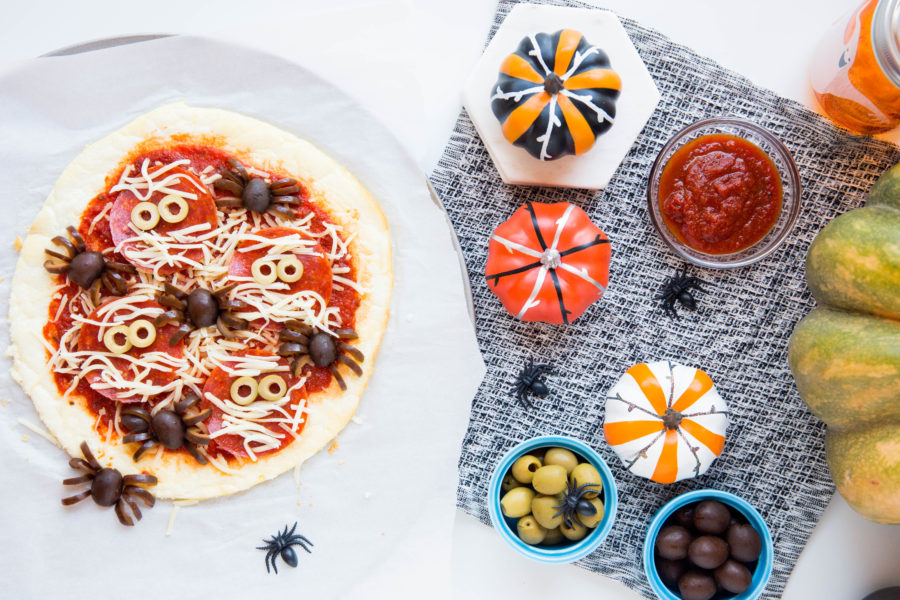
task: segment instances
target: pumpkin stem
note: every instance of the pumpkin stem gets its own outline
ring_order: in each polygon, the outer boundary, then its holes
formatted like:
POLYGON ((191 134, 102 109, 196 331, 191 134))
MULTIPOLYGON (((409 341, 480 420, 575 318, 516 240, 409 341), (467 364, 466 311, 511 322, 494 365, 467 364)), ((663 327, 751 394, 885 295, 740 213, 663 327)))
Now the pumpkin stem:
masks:
POLYGON ((561 255, 555 248, 548 248, 540 255, 540 263, 550 269, 555 269, 559 267, 561 263, 561 255))
POLYGON ((667 429, 677 429, 683 419, 683 415, 679 412, 672 409, 673 408, 668 408, 665 413, 662 420, 664 424, 667 429))
POLYGON ((545 78, 544 87, 545 92, 551 95, 554 95, 560 92, 564 87, 563 81, 561 79, 556 73, 551 73, 545 78))

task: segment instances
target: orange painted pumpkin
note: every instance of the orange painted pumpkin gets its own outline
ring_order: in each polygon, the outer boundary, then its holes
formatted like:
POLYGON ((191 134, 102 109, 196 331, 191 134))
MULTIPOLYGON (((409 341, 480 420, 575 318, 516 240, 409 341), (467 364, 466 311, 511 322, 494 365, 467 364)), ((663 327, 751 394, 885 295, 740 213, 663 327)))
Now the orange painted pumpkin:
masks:
POLYGON ((612 68, 606 52, 587 41, 579 31, 564 29, 553 33, 539 33, 525 37, 514 53, 506 57, 500 67, 499 76, 491 95, 491 108, 501 125, 503 135, 510 142, 525 149, 536 158, 546 161, 573 154, 580 155, 591 149, 597 137, 612 127, 616 113, 616 103, 622 87, 621 78, 612 68))
POLYGON ((489 244, 488 258, 485 272, 489 288, 499 297, 510 314, 522 320, 564 324, 572 322, 603 294, 608 283, 610 256, 610 242, 605 233, 592 223, 583 210, 569 203, 548 204, 527 202, 493 232, 489 244))
POLYGON ((667 484, 703 474, 723 450, 728 422, 727 406, 708 375, 701 370, 664 361, 637 364, 629 369, 607 395, 604 433, 607 441, 623 462, 629 471, 657 482, 667 484))

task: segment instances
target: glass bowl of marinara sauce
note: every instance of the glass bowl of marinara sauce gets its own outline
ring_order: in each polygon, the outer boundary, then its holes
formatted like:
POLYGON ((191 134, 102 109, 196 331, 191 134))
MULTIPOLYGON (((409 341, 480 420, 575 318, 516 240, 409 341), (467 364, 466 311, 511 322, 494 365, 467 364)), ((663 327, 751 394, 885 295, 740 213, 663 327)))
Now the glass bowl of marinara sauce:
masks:
POLYGON ((648 188, 648 207, 651 219, 660 236, 679 256, 692 263, 709 268, 737 268, 759 261, 774 252, 792 230, 799 214, 801 199, 801 185, 798 170, 788 150, 777 137, 755 123, 735 118, 714 118, 695 123, 681 130, 666 143, 652 166, 648 188))

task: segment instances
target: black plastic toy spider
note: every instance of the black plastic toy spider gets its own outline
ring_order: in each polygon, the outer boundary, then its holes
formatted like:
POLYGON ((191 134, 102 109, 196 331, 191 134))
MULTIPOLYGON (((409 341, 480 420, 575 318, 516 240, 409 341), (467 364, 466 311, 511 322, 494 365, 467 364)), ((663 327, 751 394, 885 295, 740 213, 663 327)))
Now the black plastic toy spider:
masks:
POLYGON ((188 412, 201 400, 196 394, 189 392, 184 397, 174 404, 174 410, 162 409, 152 415, 143 407, 126 408, 121 411, 120 422, 130 432, 122 438, 124 443, 142 443, 133 455, 133 460, 137 462, 147 450, 159 445, 171 450, 176 450, 184 446, 192 457, 200 464, 206 464, 209 460, 200 452, 200 447, 210 444, 210 438, 199 429, 198 424, 209 417, 212 412, 211 407, 201 411, 194 411, 189 416, 188 412))
POLYGON ((243 165, 232 157, 227 160, 233 169, 220 172, 222 177, 213 183, 214 188, 231 195, 215 200, 218 208, 231 208, 242 207, 254 212, 263 213, 268 211, 291 220, 295 215, 295 211, 302 201, 299 196, 302 191, 299 183, 293 178, 285 178, 269 183, 261 177, 251 176, 243 165))
POLYGON ((265 559, 267 572, 270 572, 270 565, 276 574, 278 573, 276 562, 278 556, 280 555, 284 562, 292 567, 297 567, 298 563, 298 558, 292 546, 296 545, 301 547, 309 553, 311 553, 310 549, 306 544, 310 546, 314 546, 314 544, 302 535, 293 535, 297 527, 297 522, 295 522, 292 528, 288 532, 288 526, 271 539, 264 539, 265 546, 256 547, 260 550, 266 550, 267 554, 265 559))
POLYGON ((533 394, 539 397, 546 397, 549 393, 549 389, 544 382, 542 376, 555 373, 551 366, 547 364, 543 364, 535 365, 530 358, 528 363, 521 371, 517 377, 514 390, 515 397, 526 407, 530 408, 534 407, 528 398, 528 394, 533 394))
POLYGON ((660 294, 656 296, 657 301, 661 299, 663 308, 666 314, 672 318, 679 318, 676 308, 676 302, 685 308, 691 311, 696 310, 697 306, 692 290, 703 292, 705 291, 701 286, 701 280, 696 277, 687 275, 687 268, 685 265, 682 270, 671 277, 664 283, 663 288, 660 294))
POLYGON ((127 275, 135 273, 136 269, 132 265, 106 260, 101 252, 87 250, 84 239, 74 227, 70 225, 66 229, 69 238, 59 235, 50 240, 58 249, 45 248, 47 258, 43 265, 48 272, 56 274, 65 274, 71 282, 89 291, 98 279, 101 287, 117 297, 127 293, 128 287, 127 275))
POLYGON ((567 528, 573 528, 575 523, 574 519, 577 513, 586 516, 592 516, 597 514, 597 509, 591 502, 583 497, 589 493, 599 494, 601 490, 591 488, 600 488, 599 484, 589 483, 579 486, 576 479, 567 483, 567 488, 561 503, 553 507, 560 510, 552 516, 555 518, 561 515, 567 528))
POLYGON ((354 329, 339 329, 334 331, 334 335, 316 330, 300 321, 292 320, 285 323, 285 327, 279 334, 280 345, 277 352, 281 356, 291 358, 291 371, 295 377, 299 377, 303 364, 303 359, 308 356, 315 366, 328 368, 342 390, 347 390, 346 383, 337 368, 339 364, 345 364, 356 376, 361 376, 363 371, 359 364, 364 361, 364 353, 345 341, 358 339, 358 335, 354 329))

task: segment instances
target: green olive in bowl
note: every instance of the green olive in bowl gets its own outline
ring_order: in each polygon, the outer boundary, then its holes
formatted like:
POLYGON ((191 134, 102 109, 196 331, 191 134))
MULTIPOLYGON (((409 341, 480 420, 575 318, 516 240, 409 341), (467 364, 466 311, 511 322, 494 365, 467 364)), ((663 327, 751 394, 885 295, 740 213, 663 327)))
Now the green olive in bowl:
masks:
POLYGON ((559 528, 562 535, 567 539, 571 541, 578 541, 585 537, 588 533, 587 528, 576 520, 572 521, 572 527, 568 527, 566 523, 562 523, 559 528))
POLYGON ((579 460, 573 452, 563 448, 550 448, 546 453, 543 462, 544 465, 558 465, 563 466, 566 470, 567 475, 571 473, 575 467, 579 464, 579 460))
POLYGON ((531 486, 538 492, 547 495, 554 495, 562 492, 566 489, 567 477, 566 469, 559 465, 546 465, 535 471, 531 486))
POLYGON ((565 539, 561 532, 559 528, 548 529, 544 539, 542 543, 547 546, 553 546, 562 543, 565 539))
POLYGON ((598 497, 586 500, 596 509, 596 513, 592 515, 587 515, 579 513, 576 518, 586 527, 591 528, 595 528, 603 518, 605 513, 605 509, 603 501, 598 497))
POLYGON ((511 473, 504 476, 501 485, 501 492, 505 493, 514 488, 522 486, 522 484, 513 477, 511 473))
POLYGON ((531 510, 532 514, 539 524, 548 529, 557 528, 562 523, 563 519, 562 515, 557 507, 561 503, 561 499, 557 496, 537 495, 532 501, 531 510))
MULTIPOLYGON (((597 490, 602 489, 602 480, 600 475, 596 468, 589 463, 581 463, 574 468, 569 476, 569 480, 573 485, 582 486, 586 484, 591 484, 595 485, 597 490)), ((598 492, 588 492, 583 495, 587 499, 597 498, 598 492)))
POLYGON ((536 545, 543 542, 547 533, 547 529, 541 526, 532 515, 528 515, 519 519, 517 523, 517 532, 520 538, 525 542, 529 544, 536 545))
POLYGON ((527 487, 516 487, 505 494, 500 502, 502 512, 506 517, 515 518, 523 517, 531 513, 531 503, 535 495, 535 491, 527 487))
POLYGON ((531 484, 536 471, 542 467, 541 461, 532 455, 524 455, 514 462, 511 469, 511 473, 516 480, 523 484, 531 484))

